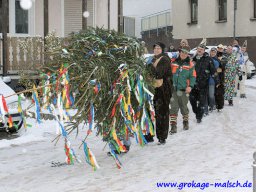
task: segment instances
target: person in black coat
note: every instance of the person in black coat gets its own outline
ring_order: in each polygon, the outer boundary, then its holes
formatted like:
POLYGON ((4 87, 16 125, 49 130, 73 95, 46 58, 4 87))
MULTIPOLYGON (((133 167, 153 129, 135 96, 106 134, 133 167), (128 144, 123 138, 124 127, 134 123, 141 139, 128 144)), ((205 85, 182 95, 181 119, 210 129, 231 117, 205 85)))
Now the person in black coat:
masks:
MULTIPOLYGON (((170 59, 167 54, 164 53, 165 46, 163 43, 159 42, 153 45, 154 53, 154 57, 152 61, 152 65, 150 65, 153 78, 153 83, 155 88, 154 99, 153 99, 155 111, 156 125, 155 123, 156 131, 156 135, 159 141, 159 144, 165 144, 166 140, 168 136, 169 126, 169 109, 170 99, 172 94, 171 87, 172 76, 170 64, 171 64, 170 59)), ((147 135, 146 138, 149 142, 151 140, 150 139, 147 135)))
MULTIPOLYGON (((195 57, 193 59, 194 64, 195 62, 196 77, 196 81, 195 85, 190 94, 190 95, 189 99, 192 106, 192 110, 196 115, 197 123, 201 123, 204 112, 204 108, 208 94, 209 77, 212 76, 216 82, 216 76, 217 76, 213 61, 205 51, 206 47, 204 44, 200 44, 197 49, 197 53, 195 57)), ((215 83, 218 84, 218 82, 215 83)))
POLYGON ((218 69, 217 70, 218 75, 219 83, 216 87, 215 90, 215 94, 216 108, 218 112, 222 111, 222 110, 224 106, 224 76, 225 66, 228 61, 228 57, 224 54, 224 46, 221 44, 220 43, 217 47, 217 56, 220 62, 220 65, 218 69))

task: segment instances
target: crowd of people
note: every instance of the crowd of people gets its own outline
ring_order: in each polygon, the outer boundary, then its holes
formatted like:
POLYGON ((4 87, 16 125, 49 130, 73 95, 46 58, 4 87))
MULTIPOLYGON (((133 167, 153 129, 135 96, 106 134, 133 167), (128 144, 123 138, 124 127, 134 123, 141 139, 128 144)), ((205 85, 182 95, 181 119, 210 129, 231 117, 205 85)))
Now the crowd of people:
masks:
MULTIPOLYGON (((208 48, 206 44, 206 39, 203 39, 201 43, 197 46, 197 50, 195 55, 190 55, 190 47, 187 40, 183 39, 180 43, 180 47, 176 50, 172 45, 166 50, 173 53, 171 59, 165 50, 165 45, 159 41, 153 45, 153 56, 145 67, 150 70, 153 77, 154 93, 154 97, 153 101, 155 112, 155 130, 159 145, 165 144, 168 136, 177 133, 177 118, 180 109, 183 121, 183 130, 189 130, 189 116, 191 116, 188 107, 189 101, 193 109, 192 110, 195 115, 197 123, 201 123, 203 118, 214 111, 222 112, 226 100, 229 106, 234 106, 233 97, 237 97, 238 87, 239 87, 240 98, 246 98, 245 90, 246 68, 246 62, 248 59, 248 55, 246 51, 247 47, 247 41, 240 47, 238 39, 234 39, 230 45, 225 46, 220 44, 216 47, 212 47, 210 51, 206 51, 208 48)), ((145 138, 147 142, 154 142, 153 135, 147 134, 145 138)), ((130 145, 130 139, 123 141, 129 151, 130 145)))
MULTIPOLYGON (((190 55, 190 47, 187 40, 183 39, 180 43, 180 46, 177 50, 178 54, 176 58, 170 58, 165 51, 165 45, 160 42, 153 45, 154 55, 150 65, 148 64, 153 73, 155 89, 154 98, 154 102, 156 121, 155 127, 156 131, 156 136, 160 144, 165 144, 168 133, 173 134, 177 133, 177 120, 179 109, 183 118, 183 130, 189 130, 189 114, 188 103, 191 102, 192 110, 195 115, 197 123, 201 123, 203 118, 215 110, 220 113, 224 106, 226 100, 229 106, 234 106, 233 97, 237 97, 237 91, 239 86, 240 98, 246 98, 245 90, 246 68, 245 62, 248 58, 247 50, 247 41, 240 47, 238 39, 234 39, 232 44, 225 46, 220 44, 216 47, 212 47, 208 54, 207 50, 206 39, 203 39, 201 43, 197 46, 197 51, 195 55, 190 55)), ((170 46, 168 51, 176 52, 174 47, 170 46)), ((149 141, 153 141, 152 137, 149 141)))

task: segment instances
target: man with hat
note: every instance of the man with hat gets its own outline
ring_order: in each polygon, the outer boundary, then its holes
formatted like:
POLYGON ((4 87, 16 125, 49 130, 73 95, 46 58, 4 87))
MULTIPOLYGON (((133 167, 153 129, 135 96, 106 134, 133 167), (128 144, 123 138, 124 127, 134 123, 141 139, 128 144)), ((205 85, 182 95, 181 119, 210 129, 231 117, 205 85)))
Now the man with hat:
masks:
POLYGON ((217 57, 220 62, 220 64, 217 70, 219 82, 220 83, 216 86, 215 91, 215 98, 216 108, 218 112, 222 111, 222 110, 224 106, 224 75, 225 67, 228 61, 228 57, 227 54, 224 54, 224 46, 221 44, 220 43, 217 47, 217 57))
POLYGON ((171 129, 170 134, 173 134, 177 132, 177 119, 179 108, 181 111, 182 116, 183 114, 183 130, 188 130, 189 128, 189 111, 187 106, 190 92, 193 87, 194 87, 196 76, 193 62, 190 59, 189 55, 190 47, 186 45, 182 47, 181 47, 179 51, 179 56, 177 59, 173 59, 171 65, 172 72, 173 76, 173 89, 171 101, 170 118, 171 129))
MULTIPOLYGON (((156 131, 156 135, 159 141, 159 144, 165 144, 168 136, 169 126, 169 108, 170 100, 172 93, 171 87, 172 85, 171 80, 172 82, 172 75, 170 65, 170 59, 167 54, 164 53, 165 46, 162 42, 158 42, 153 45, 154 53, 154 57, 152 61, 152 65, 149 65, 151 72, 152 76, 154 77, 153 84, 155 88, 154 99, 153 99, 155 111, 156 122, 155 125, 156 131)), ((153 141, 152 135, 146 135, 145 137, 148 142, 153 141)))
POLYGON ((212 76, 216 82, 216 76, 217 76, 213 61, 205 51, 206 48, 207 50, 206 43, 206 39, 203 39, 203 40, 199 45, 197 48, 197 52, 194 58, 193 59, 194 64, 195 62, 196 78, 196 82, 194 87, 191 92, 189 99, 192 106, 192 110, 196 115, 197 123, 201 123, 204 112, 204 108, 206 101, 208 93, 209 78, 212 76))

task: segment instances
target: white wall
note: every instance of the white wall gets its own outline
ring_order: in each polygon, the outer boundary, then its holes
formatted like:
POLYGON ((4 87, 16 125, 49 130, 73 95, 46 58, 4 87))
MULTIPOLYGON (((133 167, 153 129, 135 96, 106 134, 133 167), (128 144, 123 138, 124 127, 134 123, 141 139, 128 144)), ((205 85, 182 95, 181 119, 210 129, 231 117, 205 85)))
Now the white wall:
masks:
POLYGON ((83 16, 82 9, 82 1, 80 0, 64 0, 64 32, 65 36, 67 36, 72 32, 76 32, 81 30, 82 28, 82 14, 83 16))
MULTIPOLYGON (((96 5, 96 11, 95 9, 96 16, 95 14, 96 20, 96 26, 105 28, 106 30, 108 27, 108 0, 96 0, 95 7, 96 5)), ((118 30, 118 1, 116 0, 110 0, 110 29, 113 29, 118 30)))
MULTIPOLYGON (((118 0, 110 0, 110 10, 111 8, 110 13, 110 29, 115 29, 117 32, 118 28, 118 0)), ((106 1, 108 0, 104 0, 106 1)))
POLYGON ((171 1, 173 0, 123 0, 124 4, 123 3, 124 9, 123 7, 124 11, 123 15, 126 16, 131 17, 135 17, 135 33, 136 37, 141 37, 140 33, 141 31, 141 18, 148 15, 156 13, 162 11, 166 10, 171 9, 171 1))
POLYGON ((44 35, 44 13, 43 6, 44 4, 42 0, 36 0, 35 3, 35 35, 45 36, 44 35))
POLYGON ((253 0, 238 0, 238 5, 237 16, 238 14, 237 23, 238 27, 237 28, 237 35, 240 36, 244 36, 245 33, 246 35, 247 36, 256 36, 256 32, 255 34, 256 28, 256 20, 252 21, 249 19, 253 17, 253 0))
MULTIPOLYGON (((215 23, 218 19, 218 0, 198 0, 198 24, 187 25, 190 21, 190 6, 188 0, 173 0, 172 3, 173 10, 172 11, 173 23, 173 34, 175 39, 180 39, 185 38, 189 39, 206 37, 204 38, 227 37, 233 37, 233 33, 234 13, 233 11, 234 7, 233 1, 229 0, 227 2, 227 22, 223 23, 215 23)), ((238 0, 237 20, 236 25, 236 36, 255 36, 256 25, 256 21, 250 21, 252 14, 253 0, 238 0)))
POLYGON ((108 1, 106 0, 97 0, 96 3, 96 26, 103 27, 107 29, 108 25, 108 9, 107 5, 108 1))
POLYGON ((49 0, 49 6, 48 10, 49 14, 49 32, 53 31, 54 30, 56 31, 56 35, 59 36, 64 37, 64 1, 62 0, 49 0))

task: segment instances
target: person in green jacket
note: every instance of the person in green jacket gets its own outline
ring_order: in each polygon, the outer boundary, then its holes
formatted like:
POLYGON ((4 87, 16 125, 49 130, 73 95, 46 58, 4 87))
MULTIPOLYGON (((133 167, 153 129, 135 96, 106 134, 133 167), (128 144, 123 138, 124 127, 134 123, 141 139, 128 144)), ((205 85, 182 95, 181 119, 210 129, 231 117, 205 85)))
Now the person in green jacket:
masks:
POLYGON ((170 106, 171 104, 170 115, 170 121, 171 127, 170 134, 178 133, 177 132, 177 119, 179 108, 181 111, 182 116, 183 114, 183 129, 188 131, 189 127, 189 111, 187 106, 191 90, 194 86, 196 78, 196 74, 195 70, 194 65, 189 56, 190 47, 187 45, 182 47, 181 47, 179 51, 179 56, 177 59, 173 59, 171 63, 171 67, 173 76, 173 95, 171 99, 170 106))

